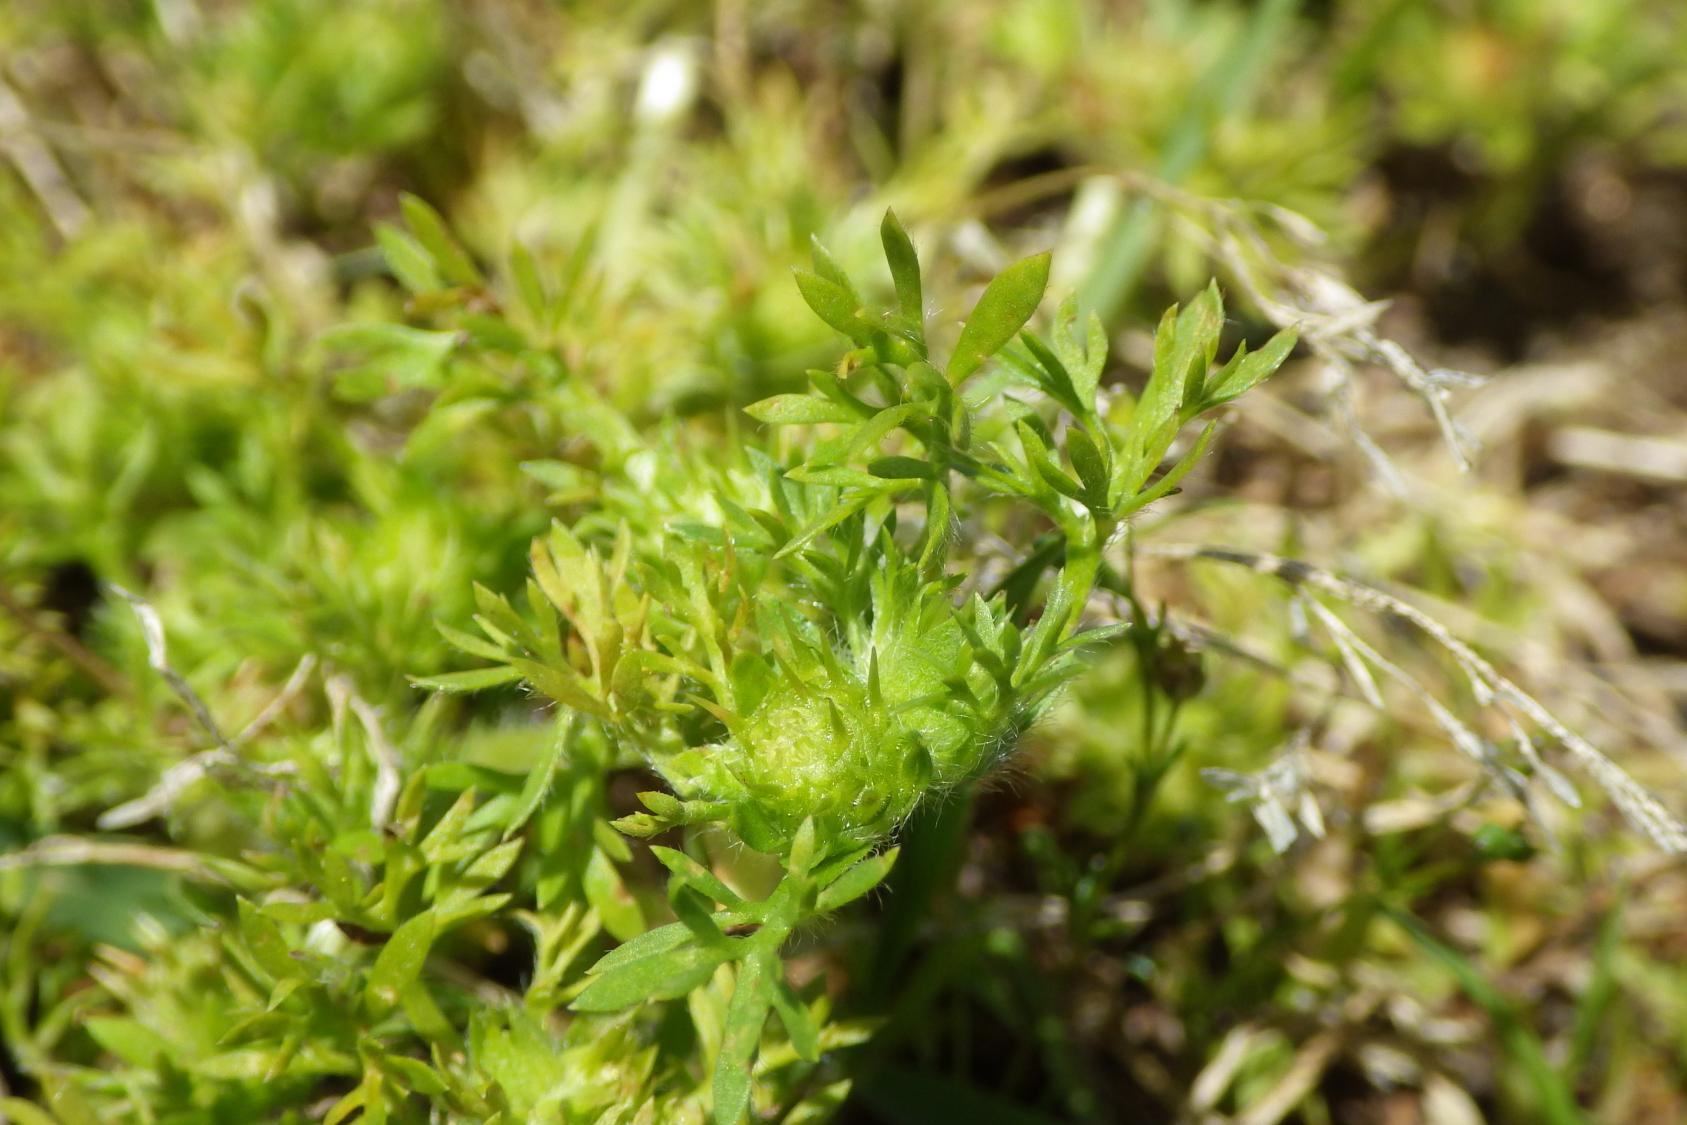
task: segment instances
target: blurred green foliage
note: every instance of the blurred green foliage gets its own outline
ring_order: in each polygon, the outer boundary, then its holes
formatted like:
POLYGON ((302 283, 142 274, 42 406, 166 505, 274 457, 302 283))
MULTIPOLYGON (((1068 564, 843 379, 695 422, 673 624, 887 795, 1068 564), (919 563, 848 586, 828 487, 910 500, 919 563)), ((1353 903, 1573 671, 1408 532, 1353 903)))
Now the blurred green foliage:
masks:
MULTIPOLYGON (((1301 213, 1360 277, 1458 293, 1464 278, 1524 269, 1531 230, 1555 219, 1577 162, 1603 160, 1665 178, 1687 166, 1687 16, 1663 0, 1456 4, 1143 2, 494 4, 429 0, 155 0, 147 4, 13 0, 0 19, 0 1108, 18 1121, 702 1121, 714 1106, 747 1104, 763 1120, 1099 1120, 1282 1108, 1276 1119, 1340 1121, 1411 1089, 1426 1115, 1478 1112, 1497 1120, 1668 1119, 1687 1103, 1680 976, 1593 884, 1622 851, 1594 812, 1557 855, 1538 854, 1504 801, 1429 802, 1469 776, 1411 716, 1375 719, 1347 741, 1357 775, 1324 840, 1281 857, 1199 769, 1254 770, 1305 727, 1342 732, 1346 704, 1158 629, 1148 605, 1068 690, 949 741, 948 795, 909 817, 929 777, 829 852, 801 801, 778 760, 780 823, 749 852, 705 805, 738 791, 661 792, 697 780, 656 743, 508 686, 518 604, 542 621, 552 591, 529 598, 530 544, 560 519, 608 561, 623 523, 646 565, 699 543, 699 573, 673 575, 668 609, 727 563, 719 530, 770 508, 772 468, 915 483, 895 558, 917 572, 999 578, 1012 632, 1029 636, 1104 517, 1153 535, 1185 510, 1124 510, 1191 451, 1193 432, 1140 433, 1157 362, 1146 334, 1174 300, 1215 317, 1196 351, 1270 338, 1261 310, 1196 295, 1217 272, 1210 233, 1132 188, 1132 178, 1301 213), (837 384, 910 368, 910 320, 933 355, 985 357, 965 420, 1020 461, 1032 505, 939 498, 926 465, 963 447, 904 415, 840 460, 756 421, 837 384), (961 328, 989 276, 1053 246, 1050 289, 1101 311, 1112 356, 1080 394, 1015 337, 1039 298, 961 328), (204 703, 217 731, 197 722, 114 583, 145 597, 165 627, 168 665, 204 703), (893 205, 918 244, 923 286, 880 256, 880 218, 893 205), (1555 941, 1581 956, 1567 986, 1520 967, 1555 941), (1428 808, 1390 829, 1366 822, 1363 805, 1428 808), (1451 246, 1443 272, 1424 265, 1422 230, 1451 246), (416 679, 483 692, 430 695, 416 679)), ((1448 515, 1408 513, 1352 543, 1356 563, 1514 626, 1540 609, 1522 563, 1448 515)), ((1257 576, 1193 574, 1179 582, 1208 625, 1287 665, 1301 640, 1257 576)), ((730 742, 724 717, 618 683, 665 720, 638 717, 687 750, 730 742)), ((866 526, 860 511, 820 535, 815 575, 741 599, 818 604, 828 560, 866 526)), ((813 703, 764 714, 738 747, 751 756, 826 718, 813 703)), ((986 674, 924 663, 891 692, 914 704, 986 674)), ((1094 560, 1096 587, 1129 599, 1135 576, 1094 560)), ((591 671, 583 652, 557 647, 548 665, 591 671)), ((744 660, 734 690, 766 690, 744 660)))

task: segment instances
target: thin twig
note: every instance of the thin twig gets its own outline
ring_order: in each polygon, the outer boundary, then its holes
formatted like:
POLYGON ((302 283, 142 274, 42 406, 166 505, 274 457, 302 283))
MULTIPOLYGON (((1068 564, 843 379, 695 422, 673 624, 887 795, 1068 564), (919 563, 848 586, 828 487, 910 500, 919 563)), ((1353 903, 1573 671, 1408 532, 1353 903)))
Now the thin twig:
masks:
POLYGON ((1367 364, 1387 370, 1424 403, 1462 470, 1470 470, 1472 439, 1452 417, 1447 405, 1450 388, 1481 384, 1480 375, 1426 365, 1402 345, 1377 333, 1374 325, 1387 303, 1366 300, 1330 267, 1287 263, 1272 251, 1253 216, 1261 216, 1302 250, 1314 251, 1324 242, 1322 232, 1308 219, 1286 208, 1199 196, 1138 172, 1116 177, 1127 190, 1150 196, 1174 211, 1230 275, 1232 280, 1275 327, 1299 329, 1303 343, 1324 363, 1327 384, 1324 391, 1348 433, 1388 489, 1398 495, 1406 494, 1406 483, 1381 447, 1362 429, 1357 412, 1356 365, 1367 364))
MULTIPOLYGON (((1221 547, 1186 544, 1170 544, 1139 547, 1141 554, 1176 560, 1203 559, 1231 564, 1280 579, 1294 586, 1315 589, 1371 612, 1409 623, 1454 658, 1469 680, 1479 702, 1499 707, 1503 715, 1524 717, 1564 748, 1610 797, 1630 824, 1660 847, 1674 854, 1687 854, 1687 827, 1605 754, 1557 719, 1554 715, 1433 618, 1399 598, 1295 560, 1221 547)), ((1492 751, 1473 733, 1454 737, 1461 749, 1484 761, 1492 751)), ((1431 711, 1447 731, 1467 729, 1437 702, 1431 711)), ((1374 662, 1383 659, 1371 650, 1366 657, 1374 662)))
POLYGON ((72 240, 85 228, 92 216, 88 206, 77 193, 53 152, 32 129, 28 110, 4 77, 0 75, 0 152, 4 152, 26 184, 39 200, 49 219, 62 238, 72 240))
POLYGON ((235 749, 203 701, 183 677, 168 662, 166 637, 161 618, 149 602, 119 585, 111 584, 110 589, 128 602, 140 623, 148 654, 149 666, 162 677, 181 701, 187 706, 201 726, 222 750, 232 755, 235 749))
POLYGON ((216 769, 226 767, 230 762, 229 755, 219 747, 198 753, 167 768, 152 787, 140 797, 113 807, 100 815, 96 821, 97 828, 108 831, 130 827, 162 815, 176 804, 183 792, 216 769))
POLYGON ((330 678, 327 685, 336 728, 342 726, 340 717, 348 706, 364 730, 367 750, 376 772, 371 801, 371 825, 378 830, 387 824, 401 788, 400 754, 382 729, 379 712, 358 694, 350 678, 342 674, 330 678))
POLYGON ((251 776, 271 778, 292 772, 290 764, 262 765, 244 760, 193 688, 168 662, 167 643, 162 621, 155 609, 144 599, 115 584, 110 588, 129 603, 142 627, 150 667, 161 676, 192 713, 217 746, 194 755, 167 768, 153 787, 140 797, 107 810, 95 822, 103 831, 127 827, 166 813, 192 785, 216 770, 235 770, 251 776))
POLYGON ((262 731, 287 707, 303 688, 318 663, 314 654, 307 653, 299 662, 278 694, 234 737, 233 742, 237 746, 245 743, 262 731))
POLYGON ((107 865, 149 868, 184 875, 202 882, 228 885, 229 879, 206 864, 202 856, 189 851, 133 842, 96 840, 66 836, 52 836, 37 840, 26 849, 0 856, 0 871, 47 866, 107 865))

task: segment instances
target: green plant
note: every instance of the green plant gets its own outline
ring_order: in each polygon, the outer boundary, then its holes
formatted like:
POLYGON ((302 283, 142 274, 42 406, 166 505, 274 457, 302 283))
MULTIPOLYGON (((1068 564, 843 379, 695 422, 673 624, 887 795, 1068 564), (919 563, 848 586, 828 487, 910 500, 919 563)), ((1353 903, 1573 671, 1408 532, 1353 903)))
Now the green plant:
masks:
POLYGON ((1664 490, 1555 464, 1563 423, 1668 439, 1668 348, 1473 383, 1439 362, 1493 368, 1495 338, 1552 361, 1576 327, 1513 325, 1491 278, 1543 296, 1602 259, 1650 302, 1668 297, 1682 20, 1658 0, 1536 6, 999 0, 917 4, 455 5, 439 0, 15 1, 0 14, 0 1099, 20 1121, 706 1121, 747 1101, 757 1119, 979 1120, 1110 1122, 1124 1105, 1149 1117, 1344 1120, 1417 1108, 1425 1120, 1675 1119, 1685 1099, 1672 916, 1687 883, 1632 841, 1687 848, 1667 791, 1663 687, 1646 686, 1682 629, 1664 490), (1262 345, 1281 327, 1302 339, 1287 378, 1205 427, 1276 355, 1218 364, 1217 337, 1262 345), (1078 309, 1040 309, 1044 274, 1078 309), (1560 212, 1590 245, 1562 257, 1560 212), (1613 800, 1582 804, 1572 780, 1593 779, 1613 800), (1193 293, 1157 336, 1151 315, 1193 293))
MULTIPOLYGON (((1127 628, 1084 625, 1085 604, 1104 574, 1103 550, 1141 509, 1169 493, 1209 447, 1214 423, 1156 476, 1182 429, 1267 378, 1295 343, 1290 333, 1214 367, 1223 316, 1216 286, 1160 322, 1153 370, 1140 395, 1097 396, 1107 345, 1093 318, 1080 338, 1068 303, 1046 340, 1029 329, 1047 282, 1046 254, 1009 268, 983 290, 941 367, 932 361, 914 245, 892 214, 881 231, 896 301, 874 310, 824 249, 795 278, 806 301, 853 345, 832 370, 810 372, 808 393, 773 396, 747 411, 770 435, 733 442, 729 458, 649 444, 527 335, 555 320, 555 296, 527 257, 513 260, 511 320, 477 311, 485 283, 431 210, 412 200, 407 230, 383 229, 382 246, 431 326, 363 325, 334 330, 321 344, 339 396, 360 403, 423 386, 437 415, 500 367, 544 378, 572 409, 598 418, 592 470, 560 462, 530 467, 538 477, 578 486, 568 517, 534 542, 524 604, 478 587, 478 637, 441 620, 444 639, 489 666, 417 679, 440 695, 396 734, 345 673, 325 681, 334 723, 267 749, 229 738, 169 661, 162 615, 138 601, 150 661, 198 717, 217 747, 163 776, 159 794, 106 816, 110 828, 184 810, 184 794, 208 776, 270 792, 242 859, 143 847, 129 857, 238 892, 230 939, 182 946, 194 969, 157 949, 144 968, 112 976, 105 993, 121 1010, 84 1019, 86 1031, 127 1065, 116 1082, 157 1109, 209 1099, 277 1112, 333 1074, 357 1080, 327 1117, 405 1115, 416 1093, 453 1116, 528 1118, 549 1105, 573 1114, 708 1102, 718 1123, 740 1121, 751 1101, 803 1105, 822 1052, 859 1034, 789 982, 782 953, 790 937, 873 890, 895 861, 894 833, 919 806, 965 790, 997 767, 1096 648, 1127 628), (560 708, 554 731, 522 775, 487 768, 439 742, 445 696, 519 681, 560 708), (464 931, 503 921, 533 932, 535 969, 514 1008, 483 1005, 425 968, 464 931), (680 831, 687 847, 650 846, 668 876, 664 908, 630 898, 618 870, 633 854, 604 818, 606 771, 633 756, 669 783, 614 826, 634 838, 680 831), (697 846, 719 832, 773 858, 779 877, 761 895, 731 886, 699 860, 697 846), (616 1014, 684 998, 698 1046, 630 1046, 671 1019, 616 1014), (959 572, 953 560, 988 528, 1003 542, 995 579, 959 572), (208 973, 240 980, 221 1002, 189 1016, 185 993, 208 973), (623 1074, 615 1097, 578 1085, 584 1051, 623 1074), (577 1014, 560 1045, 535 1021, 564 1002, 577 1014), (599 931, 621 942, 581 972, 599 931), (673 1086, 696 1049, 709 1069, 673 1086)), ((41 844, 39 862, 74 862, 75 846, 41 844)), ((68 1100, 89 1092, 55 1080, 49 1089, 68 1100)))
POLYGON ((602 727, 611 741, 639 752, 675 791, 641 795, 648 809, 616 823, 634 836, 719 824, 753 848, 779 857, 786 876, 764 902, 748 903, 678 851, 655 849, 671 873, 668 899, 681 919, 621 947, 598 963, 573 1007, 592 1012, 685 995, 729 962, 739 969, 715 1074, 716 1120, 737 1121, 749 1099, 748 1073, 769 1009, 777 1010, 797 1052, 811 1059, 815 1035, 785 984, 777 952, 793 930, 872 889, 895 853, 867 858, 922 802, 966 786, 992 771, 1080 666, 1079 654, 1120 629, 1079 627, 1106 546, 1132 514, 1169 492, 1205 452, 1214 424, 1165 473, 1150 481, 1185 424, 1231 401, 1271 374, 1295 343, 1290 332, 1213 370, 1223 316, 1216 286, 1159 324, 1153 371, 1140 396, 1118 395, 1104 416, 1096 396, 1107 345, 1095 318, 1080 341, 1069 303, 1048 342, 1027 330, 1047 284, 1047 255, 1013 265, 983 290, 941 369, 931 361, 915 247, 892 213, 881 230, 896 297, 893 308, 870 310, 850 278, 821 247, 795 280, 813 311, 855 345, 832 371, 811 371, 809 393, 776 396, 747 408, 751 417, 809 438, 726 467, 651 465, 654 476, 619 510, 609 505, 535 543, 526 619, 495 594, 482 597, 483 641, 448 633, 467 652, 497 661, 493 667, 421 681, 447 691, 517 680, 602 727), (1027 508, 1051 530, 1017 546, 998 588, 956 594, 965 579, 948 567, 953 543, 990 519, 1024 528, 1027 508), (652 520, 649 506, 665 502, 680 520, 652 520), (606 537, 600 551, 581 542, 593 530, 606 537))

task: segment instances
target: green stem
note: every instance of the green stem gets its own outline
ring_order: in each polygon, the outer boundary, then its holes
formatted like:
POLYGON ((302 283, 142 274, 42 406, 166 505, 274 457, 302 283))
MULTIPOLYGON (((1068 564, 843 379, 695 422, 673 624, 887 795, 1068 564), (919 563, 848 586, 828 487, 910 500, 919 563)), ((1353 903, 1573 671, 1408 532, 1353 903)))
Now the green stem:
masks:
POLYGON ((961 864, 973 803, 972 787, 964 787, 943 801, 927 803, 905 824, 900 841, 901 852, 889 878, 885 912, 879 928, 880 939, 873 953, 868 990, 869 1010, 880 1009, 894 993, 905 964, 915 945, 920 926, 933 917, 935 904, 947 893, 961 864))

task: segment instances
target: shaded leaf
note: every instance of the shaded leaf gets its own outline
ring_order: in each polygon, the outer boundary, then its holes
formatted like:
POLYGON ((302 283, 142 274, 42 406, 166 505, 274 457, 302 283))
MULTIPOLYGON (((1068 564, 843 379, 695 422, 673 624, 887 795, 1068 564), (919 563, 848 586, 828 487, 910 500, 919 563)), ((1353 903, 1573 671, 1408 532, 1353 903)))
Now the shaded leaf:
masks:
POLYGON ((722 1041, 716 1061, 713 1085, 713 1118, 716 1125, 737 1125, 749 1106, 752 1090, 752 1063, 758 1048, 772 997, 775 976, 782 971, 776 951, 759 949, 740 962, 733 993, 724 1022, 722 1041))
POLYGON ((510 256, 510 267, 516 290, 524 312, 536 323, 545 325, 549 316, 549 301, 544 283, 533 255, 525 244, 518 242, 512 248, 510 256))
POLYGON ((899 854, 899 849, 893 847, 882 853, 866 858, 847 869, 834 881, 822 889, 817 897, 815 909, 818 914, 831 912, 868 893, 888 875, 899 854))
POLYGON ((407 224, 420 244, 430 253, 444 277, 454 285, 465 286, 477 286, 482 282, 479 270, 450 234, 441 216, 428 204, 417 196, 405 193, 400 195, 400 204, 407 224))
POLYGON ((552 739, 544 758, 529 773, 518 796, 515 809, 505 827, 502 837, 506 840, 520 830, 539 807, 549 790, 557 769, 564 756, 570 728, 570 724, 564 723, 559 725, 556 737, 552 739))
POLYGON ((378 223, 375 229, 375 237, 390 272, 412 294, 429 293, 442 288, 442 280, 432 258, 414 238, 390 224, 378 223))
POLYGON ((435 937, 435 919, 432 913, 425 913, 407 920, 396 929, 381 950, 369 974, 368 985, 370 994, 388 1005, 397 1004, 404 990, 419 976, 435 937))
POLYGON ((799 1058, 811 1062, 817 1061, 819 1056, 819 1030, 813 1014, 786 982, 781 979, 776 982, 771 999, 792 1046, 799 1058))
POLYGON ((278 926, 249 901, 241 897, 238 902, 238 922, 242 938, 257 964, 276 981, 302 977, 304 967, 295 959, 278 926))
POLYGON ((586 866, 583 881, 583 887, 587 900, 597 912, 607 931, 619 939, 631 938, 645 930, 645 923, 637 902, 628 891, 617 869, 601 848, 594 848, 586 866))
POLYGON ((1086 502, 1094 506, 1106 505, 1109 483, 1109 473, 1104 454, 1087 432, 1074 426, 1067 434, 1067 451, 1076 472, 1084 488, 1086 502))

